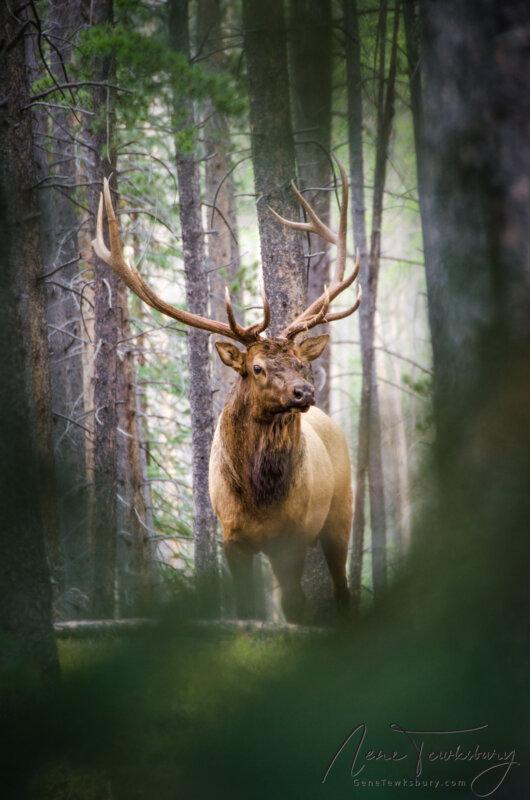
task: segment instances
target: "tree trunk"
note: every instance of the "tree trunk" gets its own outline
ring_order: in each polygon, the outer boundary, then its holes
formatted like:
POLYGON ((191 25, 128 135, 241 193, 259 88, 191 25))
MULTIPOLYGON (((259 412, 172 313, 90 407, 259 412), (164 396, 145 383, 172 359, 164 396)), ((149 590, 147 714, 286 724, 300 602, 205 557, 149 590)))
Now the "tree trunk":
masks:
POLYGON ((513 108, 510 104, 511 93, 516 97, 528 75, 521 48, 528 19, 528 9, 525 4, 510 0, 494 13, 495 2, 484 1, 461 8, 454 2, 448 2, 448 12, 464 26, 461 53, 446 22, 432 3, 422 3, 426 57, 424 68, 424 152, 429 154, 421 171, 425 181, 424 203, 426 228, 438 256, 427 275, 435 376, 435 403, 438 410, 438 434, 444 442, 459 434, 461 405, 454 400, 454 388, 458 384, 460 400, 465 402, 464 385, 472 395, 478 378, 477 368, 484 354, 481 327, 499 314, 498 325, 509 330, 515 325, 527 330, 527 277, 516 273, 517 265, 528 261, 527 237, 521 238, 521 215, 527 214, 528 142, 524 129, 529 99, 513 108), (443 79, 445 95, 436 97, 440 79, 434 75, 434 60, 443 58, 448 67, 443 79), (445 233, 462 227, 464 219, 469 232, 467 238, 459 239, 456 259, 453 239, 445 233), (498 232, 505 236, 498 244, 499 249, 492 261, 492 247, 498 232), (497 265, 498 272, 493 275, 482 267, 488 261, 497 265), (481 142, 483 123, 488 126, 491 141, 481 142), (451 120, 443 119, 449 102, 454 105, 451 120), (447 42, 455 62, 450 62, 442 50, 447 42), (480 85, 475 84, 479 64, 482 71, 480 85), (433 157, 432 146, 444 149, 433 157), (525 67, 519 75, 516 70, 519 63, 525 67), (469 150, 465 148, 466 136, 470 137, 469 150), (514 287, 521 280, 521 292, 514 287), (466 170, 468 176, 464 184, 462 177, 466 170), (503 142, 510 149, 501 150, 503 142), (463 70, 458 79, 456 69, 463 70))
MULTIPOLYGON (((530 516, 530 272, 530 138, 529 8, 526 2, 485 0, 471 3, 422 1, 423 18, 424 138, 428 164, 428 224, 433 226, 438 255, 435 290, 436 316, 432 334, 438 369, 435 385, 439 498, 429 535, 430 559, 421 590, 432 591, 432 579, 449 547, 451 558, 451 584, 446 584, 443 618, 450 636, 457 628, 460 641, 471 640, 482 620, 487 620, 487 648, 483 654, 509 653, 510 665, 524 664, 527 638, 523 625, 529 614, 528 569, 528 520, 530 516)), ((517 669, 510 679, 511 695, 519 698, 526 671, 517 669)), ((511 795, 524 794, 522 773, 519 790, 512 785, 511 795)))
POLYGON ((394 109, 394 102, 399 14, 395 11, 389 72, 385 90, 385 61, 387 14, 386 1, 380 9, 378 73, 379 87, 378 94, 376 154, 372 208, 372 226, 369 254, 366 248, 364 199, 362 188, 364 184, 362 153, 362 113, 359 35, 356 5, 344 2, 347 57, 351 177, 353 196, 353 212, 354 238, 361 257, 360 279, 363 290, 363 300, 359 315, 362 368, 362 382, 357 461, 357 479, 354 512, 352 558, 350 568, 351 587, 358 605, 360 590, 364 544, 365 504, 367 477, 370 506, 370 522, 372 542, 372 576, 374 599, 379 600, 386 587, 386 518, 381 446, 380 416, 374 342, 384 194, 389 143, 394 109))
MULTIPOLYGON (((94 268, 94 355, 93 377, 94 431, 92 452, 93 460, 93 488, 91 508, 92 580, 91 608, 93 618, 113 618, 115 609, 118 475, 117 450, 118 411, 117 406, 117 347, 121 325, 119 278, 93 252, 92 261, 94 268)), ((113 175, 110 188, 116 193, 114 137, 115 114, 112 91, 102 86, 90 88, 91 107, 97 116, 88 118, 82 136, 91 146, 91 156, 86 169, 89 208, 91 215, 90 228, 93 232, 103 177, 113 175)), ((83 0, 86 18, 91 25, 113 24, 113 0, 83 0)), ((93 79, 107 83, 114 83, 115 65, 113 59, 99 57, 93 63, 93 79)))
MULTIPOLYGON (((72 136, 73 119, 71 112, 52 106, 46 109, 34 108, 36 140, 35 159, 38 167, 42 260, 47 289, 47 315, 53 419, 53 437, 59 505, 59 521, 56 552, 50 553, 55 582, 56 612, 63 618, 83 617, 89 587, 88 492, 86 468, 84 417, 83 339, 84 335, 79 304, 79 292, 81 288, 76 209, 70 198, 76 183, 75 144, 72 136)), ((72 47, 79 11, 78 3, 69 3, 53 0, 48 7, 47 26, 61 55, 51 48, 49 55, 49 65, 58 82, 65 82, 71 60, 72 47)), ((43 67, 37 47, 35 34, 27 39, 31 80, 42 77, 43 67)))
POLYGON ((142 427, 139 423, 136 384, 136 360, 134 354, 134 341, 130 339, 131 334, 128 313, 127 291, 123 283, 119 288, 119 303, 121 310, 120 340, 118 344, 117 383, 117 471, 118 477, 117 534, 117 567, 119 616, 134 616, 147 601, 150 593, 149 557, 147 516, 148 512, 144 490, 147 478, 146 463, 141 450, 142 427))
POLYGON ((367 480, 369 413, 369 393, 370 383, 365 368, 368 353, 364 343, 368 341, 369 327, 369 306, 364 294, 368 286, 369 266, 366 233, 362 128, 362 90, 360 42, 356 0, 344 0, 343 8, 346 56, 346 73, 348 108, 348 137, 349 143, 352 222, 355 248, 359 253, 361 263, 360 278, 364 296, 359 311, 359 324, 363 370, 362 388, 358 427, 356 478, 349 579, 354 609, 358 610, 360 601, 364 545, 366 484, 367 480))
MULTIPOLYGON (((375 326, 383 215, 383 205, 387 163, 394 108, 399 22, 399 0, 397 0, 394 11, 392 42, 388 77, 384 88, 386 20, 381 26, 381 44, 379 101, 372 211, 372 224, 369 265, 369 285, 368 302, 370 318, 367 373, 370 377, 369 428, 369 487, 372 552, 372 574, 374 601, 379 600, 387 585, 386 521, 381 439, 381 421, 378 394, 376 363, 374 347, 375 326)), ((386 14, 386 7, 381 15, 386 14)))
MULTIPOLYGON (((289 64, 293 118, 299 186, 322 220, 329 225, 332 169, 331 164, 332 44, 331 0, 289 0, 289 64)), ((306 252, 308 260, 308 301, 311 302, 323 293, 325 285, 330 283, 330 269, 329 244, 317 236, 310 234, 306 252)), ((316 405, 329 414, 331 347, 328 346, 313 369, 315 378, 316 405)), ((327 326, 318 326, 314 331, 315 336, 328 331, 327 326)))
MULTIPOLYGON (((241 294, 238 283, 239 251, 233 177, 230 172, 233 165, 231 156, 232 146, 228 121, 225 115, 215 111, 211 103, 206 103, 204 109, 205 124, 203 129, 206 154, 204 173, 207 226, 207 249, 211 316, 215 319, 226 319, 226 309, 224 296, 225 286, 230 288, 233 302, 237 310, 241 294)), ((200 0, 198 12, 199 40, 205 54, 212 53, 205 63, 212 72, 222 72, 226 67, 226 55, 220 51, 222 34, 222 10, 220 0, 200 0)), ((214 416, 216 420, 224 406, 229 391, 234 382, 235 373, 220 360, 214 352, 212 366, 212 383, 214 416)))
POLYGON ((0 495, 2 499, 2 556, 0 563, 0 670, 38 678, 55 678, 58 673, 57 654, 53 635, 50 578, 45 549, 46 529, 55 503, 51 438, 50 391, 48 367, 44 293, 40 255, 38 202, 35 191, 36 175, 30 113, 26 108, 29 102, 23 31, 26 3, 0 4, 0 37, 11 45, 3 49, 0 59, 3 81, 3 96, 0 113, 0 236, 2 244, 0 278, 0 390, 2 458, 0 468, 0 495))
MULTIPOLYGON (((332 174, 330 150, 331 143, 332 39, 331 3, 327 0, 289 0, 289 64, 294 132, 299 186, 324 223, 329 224, 330 212, 330 188, 332 174)), ((315 612, 315 621, 323 621, 333 614, 334 606, 328 569, 321 547, 309 549, 306 559, 303 584, 315 612)), ((329 244, 318 236, 311 234, 306 242, 308 302, 315 300, 330 282, 329 244)), ((313 367, 317 405, 329 414, 331 346, 328 346, 313 367)), ((329 331, 329 326, 317 326, 312 333, 316 335, 329 331)))
MULTIPOLYGON (((446 328, 447 319, 446 312, 448 305, 446 268, 442 260, 439 233, 440 229, 433 201, 434 190, 432 170, 430 166, 430 155, 426 149, 423 120, 424 110, 424 99, 422 87, 422 71, 420 59, 421 32, 420 20, 414 0, 404 0, 403 11, 409 78, 409 85, 416 157, 417 179, 425 265, 428 315, 433 352, 434 392, 435 415, 440 419, 443 415, 440 407, 440 414, 436 413, 438 406, 447 406, 450 395, 450 382, 448 372, 451 368, 451 358, 445 343, 451 335, 446 328)), ((440 435, 444 437, 444 432, 440 431, 440 435)))
MULTIPOLYGON (((192 431, 193 504, 194 508, 193 530, 195 554, 195 572, 203 611, 210 613, 217 610, 218 578, 216 532, 216 519, 210 504, 208 484, 208 466, 213 433, 213 413, 208 341, 208 333, 191 327, 188 332, 189 395, 192 431)), ((185 154, 176 142, 176 159, 179 190, 179 206, 185 269, 187 307, 193 313, 207 317, 208 305, 208 280, 205 271, 205 256, 201 212, 199 165, 195 153, 185 154)), ((169 0, 169 34, 172 47, 190 57, 187 4, 186 0, 169 0)), ((187 126, 191 127, 195 124, 193 103, 176 95, 175 100, 175 116, 185 113, 187 126)))
POLYGON ((260 0, 243 0, 244 49, 247 65, 252 153, 264 287, 271 306, 272 318, 270 333, 274 336, 303 309, 307 294, 302 242, 299 233, 285 228, 278 224, 268 209, 269 205, 286 218, 299 219, 299 207, 290 188, 290 182, 295 176, 295 159, 291 120, 283 6, 281 0, 264 3, 260 0))

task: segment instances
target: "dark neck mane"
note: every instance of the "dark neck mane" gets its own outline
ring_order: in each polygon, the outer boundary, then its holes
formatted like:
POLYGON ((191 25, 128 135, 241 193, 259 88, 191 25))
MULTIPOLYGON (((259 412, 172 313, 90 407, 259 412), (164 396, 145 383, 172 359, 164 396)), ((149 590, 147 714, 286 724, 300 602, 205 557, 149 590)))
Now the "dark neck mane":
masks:
POLYGON ((221 423, 221 434, 224 457, 224 473, 232 488, 243 500, 252 505, 263 507, 282 501, 286 497, 292 482, 300 448, 300 414, 292 412, 274 415, 269 421, 258 421, 252 417, 249 400, 242 382, 238 382, 234 387, 223 412, 221 423))

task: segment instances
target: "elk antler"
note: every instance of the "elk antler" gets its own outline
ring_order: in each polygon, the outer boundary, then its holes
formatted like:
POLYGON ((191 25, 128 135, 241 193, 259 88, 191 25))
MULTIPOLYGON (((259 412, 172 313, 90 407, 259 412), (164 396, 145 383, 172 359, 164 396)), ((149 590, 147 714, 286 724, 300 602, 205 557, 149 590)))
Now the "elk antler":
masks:
POLYGON ((229 324, 191 313, 173 306, 165 301, 148 286, 136 268, 127 261, 123 253, 123 247, 116 217, 112 202, 108 180, 104 178, 103 189, 98 206, 96 238, 92 242, 92 246, 97 256, 113 269, 133 292, 149 306, 186 325, 222 335, 247 345, 258 341, 262 332, 268 327, 270 320, 270 306, 264 297, 264 316, 261 322, 244 327, 236 323, 228 289, 226 287, 226 307, 229 324), (110 250, 106 246, 103 235, 103 203, 105 206, 109 230, 110 250))
POLYGON ((359 285, 355 304, 350 308, 340 312, 328 313, 329 305, 334 299, 354 282, 358 275, 360 267, 360 260, 358 251, 352 274, 345 278, 347 231, 348 199, 348 182, 345 170, 340 162, 334 157, 341 175, 342 199, 340 214, 339 230, 336 234, 319 218, 312 207, 298 189, 293 180, 291 184, 295 195, 309 217, 310 222, 299 222, 286 219, 270 208, 276 219, 286 227, 316 234, 337 247, 336 269, 332 285, 328 288, 282 331, 281 335, 286 338, 292 339, 301 332, 306 331, 321 323, 326 323, 346 317, 355 312, 359 307, 361 300, 361 290, 359 285))

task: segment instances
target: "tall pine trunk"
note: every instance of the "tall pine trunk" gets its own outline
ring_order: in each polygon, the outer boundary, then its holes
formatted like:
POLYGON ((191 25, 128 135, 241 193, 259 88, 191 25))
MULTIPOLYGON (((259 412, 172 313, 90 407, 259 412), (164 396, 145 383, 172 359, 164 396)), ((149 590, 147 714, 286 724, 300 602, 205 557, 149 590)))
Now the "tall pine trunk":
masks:
MULTIPOLYGON (((81 320, 79 292, 82 288, 81 269, 77 236, 78 223, 76 208, 71 198, 76 182, 76 170, 73 113, 59 103, 34 108, 36 143, 35 157, 39 174, 39 191, 41 247, 47 297, 47 316, 53 419, 53 434, 59 507, 57 546, 51 556, 51 566, 54 574, 57 614, 64 618, 76 618, 86 614, 85 608, 90 579, 89 568, 88 492, 85 445, 87 435, 84 414, 83 340, 85 336, 81 320)), ((79 4, 54 0, 49 4, 46 23, 58 51, 50 49, 49 66, 57 81, 62 84, 68 79, 72 58, 73 40, 78 22, 79 4)), ((44 70, 35 35, 26 37, 31 79, 41 78, 44 70)))
POLYGON ((425 266, 428 317, 433 351, 434 395, 435 414, 439 403, 443 403, 443 386, 445 382, 445 373, 449 367, 443 347, 447 299, 446 292, 446 281, 438 238, 438 225, 433 198, 434 192, 433 177, 424 135, 424 105, 422 67, 420 58, 421 42, 421 22, 414 0, 403 0, 403 12, 409 80, 410 101, 413 125, 416 161, 417 182, 425 266))
POLYGON ((364 179, 362 152, 362 109, 359 30, 356 4, 344 2, 344 16, 346 39, 351 183, 352 181, 354 239, 360 253, 361 261, 360 279, 363 290, 363 301, 359 312, 362 370, 362 382, 357 455, 357 477, 354 510, 352 556, 350 564, 350 578, 356 604, 359 603, 364 545, 366 488, 368 488, 372 545, 372 578, 374 599, 379 600, 386 587, 386 517, 381 445, 381 428, 375 353, 375 326, 386 169, 394 106, 399 14, 395 11, 388 78, 385 77, 387 13, 386 2, 380 8, 378 40, 378 94, 376 148, 370 246, 368 252, 365 232, 364 179))
MULTIPOLYGON (((366 214, 364 192, 364 167, 362 129, 363 124, 362 86, 359 23, 356 0, 344 0, 343 7, 346 56, 346 74, 348 109, 348 133, 350 164, 351 202, 354 243, 361 261, 360 280, 364 293, 368 286, 369 267, 366 231, 366 214)), ((368 464, 369 401, 370 380, 365 368, 368 352, 364 344, 369 339, 369 307, 364 299, 359 310, 359 324, 363 369, 361 398, 358 429, 356 476, 349 579, 354 609, 359 610, 364 550, 365 508, 368 464)))
POLYGON ((40 255, 38 203, 36 193, 37 178, 33 156, 34 148, 25 57, 23 29, 26 3, 0 4, 0 38, 11 45, 0 53, 0 67, 3 77, 3 98, 0 111, 0 233, 2 244, 0 278, 0 437, 3 447, 0 468, 0 495, 2 499, 2 556, 0 560, 0 668, 20 677, 54 678, 59 671, 52 625, 51 588, 45 545, 50 517, 56 498, 53 492, 53 463, 51 438, 50 389, 48 365, 44 290, 40 255))
MULTIPOLYGON (((205 150, 204 179, 207 225, 206 247, 208 259, 208 269, 211 317, 215 319, 224 319, 226 315, 224 295, 225 286, 230 286, 232 299, 237 308, 242 294, 238 285, 239 255, 238 234, 234 192, 232 145, 227 117, 213 108, 211 103, 205 103, 203 113, 206 121, 203 128, 205 150)), ((199 38, 203 52, 212 55, 204 62, 213 73, 220 73, 227 68, 226 55, 222 51, 222 23, 223 11, 220 0, 200 0, 198 12, 199 38)), ((225 403, 229 391, 234 381, 235 373, 214 354, 212 365, 212 382, 214 417, 218 417, 225 403)))
MULTIPOLYGON (((332 29, 331 4, 329 0, 289 0, 288 52, 294 134, 299 186, 322 220, 329 225, 330 213, 330 189, 332 174, 330 149, 331 145, 332 59, 332 29)), ((315 619, 323 621, 333 614, 334 607, 330 577, 322 549, 316 546, 307 552, 303 581, 303 586, 315 611, 315 619)), ((306 242, 308 303, 315 300, 330 282, 330 268, 329 245, 321 237, 311 234, 306 242)), ((328 414, 330 409, 330 382, 331 344, 312 367, 315 384, 316 405, 328 414)), ((315 335, 330 331, 328 326, 319 326, 313 330, 315 335)))
MULTIPOLYGON (((424 139, 428 155, 429 223, 439 255, 433 303, 438 307, 432 332, 437 373, 435 385, 439 503, 434 510, 429 538, 430 551, 420 591, 432 592, 432 578, 439 573, 440 558, 451 558, 441 615, 450 639, 457 629, 459 641, 475 641, 477 627, 487 621, 483 661, 493 654, 510 653, 502 665, 511 664, 508 680, 501 676, 496 682, 508 684, 516 705, 525 691, 528 671, 524 669, 530 599, 528 588, 530 493, 530 244, 530 136, 529 10, 527 2, 484 0, 475 3, 421 1, 423 19, 424 139)), ((520 771, 509 788, 513 797, 525 795, 526 776, 520 771)), ((480 652, 474 647, 474 658, 481 660, 480 652)))
POLYGON ((283 6, 281 0, 264 3, 259 0, 243 0, 244 45, 249 89, 252 154, 264 287, 271 306, 272 318, 270 333, 275 335, 302 310, 307 296, 307 289, 301 237, 298 233, 280 226, 268 209, 269 204, 284 217, 298 219, 300 211, 289 184, 296 173, 294 145, 292 131, 283 6))
POLYGON ((127 291, 123 284, 119 288, 119 301, 121 313, 121 323, 117 348, 117 465, 118 483, 117 506, 117 569, 119 616, 134 616, 150 598, 151 586, 149 538, 150 534, 150 498, 145 495, 147 476, 145 454, 142 450, 143 426, 141 422, 136 385, 136 374, 137 370, 134 342, 131 338, 127 291))
MULTIPOLYGON (((91 613, 94 618, 112 618, 115 611, 118 477, 117 444, 118 411, 117 406, 117 347, 121 322, 119 278, 93 252, 92 261, 94 269, 94 343, 93 383, 94 431, 92 448, 93 486, 91 502, 92 588, 91 597, 91 613)), ((103 177, 112 175, 111 190, 116 191, 116 159, 114 147, 115 112, 113 92, 101 85, 90 88, 91 106, 94 116, 86 119, 83 137, 91 146, 91 155, 85 168, 89 208, 91 215, 90 229, 93 234, 103 177)), ((113 0, 83 0, 86 19, 90 25, 113 24, 113 0)), ((105 83, 114 83, 115 67, 112 57, 99 57, 93 61, 93 79, 105 83)))
MULTIPOLYGON (((290 0, 289 7, 288 53, 291 88, 291 99, 299 186, 322 220, 329 225, 332 170, 330 153, 331 143, 332 69, 332 21, 330 0, 290 0)), ((306 256, 312 255, 308 262, 307 273, 308 301, 311 302, 323 293, 325 285, 330 283, 329 244, 315 234, 310 234, 306 252, 306 256)), ((328 414, 330 406, 330 378, 331 346, 328 346, 313 369, 316 392, 316 404, 328 414)), ((326 331, 328 326, 319 326, 314 330, 315 336, 326 331)))
MULTIPOLYGON (((189 398, 192 430, 193 522, 195 572, 200 596, 203 600, 202 611, 210 613, 217 610, 217 589, 218 577, 216 536, 217 524, 209 499, 208 476, 209 457, 213 435, 213 416, 208 337, 206 332, 190 327, 188 334, 189 398)), ((183 247, 187 306, 190 312, 204 316, 208 314, 208 284, 201 212, 200 176, 196 153, 184 153, 176 142, 176 159, 179 190, 179 209, 183 247)), ((169 32, 171 47, 190 58, 187 0, 169 0, 169 32)), ((181 124, 181 115, 185 115, 185 124, 192 128, 195 123, 193 101, 174 96, 176 127, 181 124)))

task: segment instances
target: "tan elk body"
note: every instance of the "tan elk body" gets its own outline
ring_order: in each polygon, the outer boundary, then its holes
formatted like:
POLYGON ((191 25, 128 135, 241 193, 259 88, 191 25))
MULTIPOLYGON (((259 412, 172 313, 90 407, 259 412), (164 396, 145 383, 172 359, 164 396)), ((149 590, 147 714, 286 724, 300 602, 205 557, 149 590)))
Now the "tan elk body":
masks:
POLYGON ((209 469, 211 503, 222 525, 225 554, 234 578, 238 611, 244 617, 252 613, 252 556, 261 551, 268 556, 282 591, 282 607, 289 622, 303 620, 304 598, 300 583, 307 548, 320 541, 331 574, 338 608, 344 611, 350 602, 345 571, 352 512, 351 470, 347 445, 342 431, 328 416, 314 406, 314 390, 307 376, 309 363, 320 355, 328 342, 328 335, 298 339, 311 328, 352 314, 360 304, 360 291, 354 306, 342 312, 329 312, 330 303, 357 278, 359 258, 351 275, 345 279, 348 190, 345 172, 339 163, 342 181, 342 200, 339 231, 336 235, 318 217, 293 184, 293 188, 310 221, 297 223, 282 218, 271 210, 281 223, 296 229, 314 232, 338 247, 336 269, 333 284, 275 338, 262 336, 270 321, 270 308, 264 298, 264 320, 244 328, 236 322, 228 293, 226 299, 228 323, 211 320, 173 307, 160 298, 125 259, 107 180, 99 207, 97 233, 93 245, 97 255, 112 267, 135 293, 149 305, 186 324, 216 333, 245 345, 243 351, 229 341, 215 342, 218 354, 239 376, 220 416, 213 440, 209 469), (106 208, 109 227, 110 251, 103 240, 103 202, 106 208))

